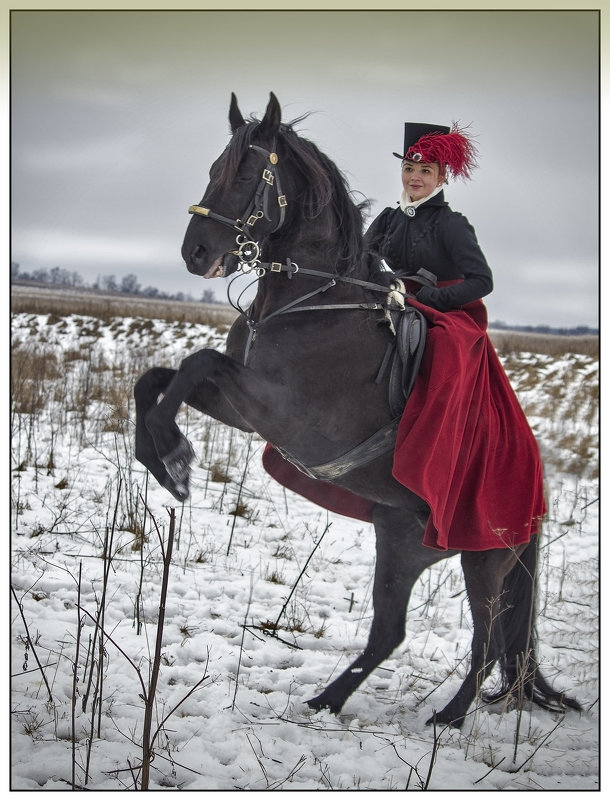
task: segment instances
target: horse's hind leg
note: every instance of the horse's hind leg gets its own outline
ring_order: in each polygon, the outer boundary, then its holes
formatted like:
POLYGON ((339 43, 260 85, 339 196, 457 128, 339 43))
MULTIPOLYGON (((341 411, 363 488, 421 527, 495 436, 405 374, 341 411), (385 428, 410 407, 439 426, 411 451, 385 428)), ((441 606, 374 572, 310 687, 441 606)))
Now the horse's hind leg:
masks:
POLYGON ((350 667, 334 681, 318 696, 307 702, 310 707, 317 710, 325 708, 337 713, 351 694, 382 661, 386 659, 404 638, 407 606, 412 589, 418 577, 425 568, 450 554, 421 547, 421 543, 428 514, 428 506, 413 495, 413 501, 409 508, 375 507, 373 520, 376 534, 376 560, 373 593, 374 616, 366 648, 350 667))
POLYGON ((492 692, 487 692, 482 696, 486 703, 491 703, 511 697, 518 704, 525 700, 530 700, 547 709, 563 712, 566 707, 581 710, 577 701, 552 688, 541 674, 536 653, 537 649, 534 621, 536 598, 538 542, 534 536, 505 580, 504 587, 505 609, 499 619, 504 641, 504 652, 500 655, 499 662, 502 674, 500 687, 492 692))
POLYGON ((504 596, 504 580, 517 561, 520 548, 515 552, 509 549, 496 549, 487 551, 462 553, 462 564, 467 592, 471 608, 473 628, 471 663, 469 671, 457 693, 443 709, 434 716, 437 722, 450 724, 458 728, 463 724, 467 711, 474 700, 482 684, 491 672, 496 662, 505 652, 505 646, 502 627, 499 620, 506 606, 506 600, 504 596))

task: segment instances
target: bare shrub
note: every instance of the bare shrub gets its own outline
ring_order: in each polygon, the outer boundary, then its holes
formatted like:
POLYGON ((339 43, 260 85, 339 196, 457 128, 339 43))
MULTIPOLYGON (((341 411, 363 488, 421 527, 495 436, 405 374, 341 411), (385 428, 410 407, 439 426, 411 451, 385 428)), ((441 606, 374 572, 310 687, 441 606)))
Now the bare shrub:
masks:
POLYGON ((210 480, 214 482, 223 483, 231 483, 231 478, 226 472, 222 465, 217 462, 212 464, 210 468, 210 480))

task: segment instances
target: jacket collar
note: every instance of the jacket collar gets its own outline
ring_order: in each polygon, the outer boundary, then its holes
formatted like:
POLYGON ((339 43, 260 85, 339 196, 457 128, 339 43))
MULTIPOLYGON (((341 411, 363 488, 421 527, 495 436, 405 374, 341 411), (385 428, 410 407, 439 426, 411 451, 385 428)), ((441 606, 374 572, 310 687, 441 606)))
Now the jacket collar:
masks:
MULTIPOLYGON (((399 203, 401 210, 407 215, 407 209, 415 210, 420 206, 429 202, 437 198, 433 205, 444 204, 443 186, 440 186, 427 196, 417 201, 411 201, 408 197, 405 190, 403 190, 399 203)), ((412 211, 409 215, 410 217, 413 213, 412 211)))

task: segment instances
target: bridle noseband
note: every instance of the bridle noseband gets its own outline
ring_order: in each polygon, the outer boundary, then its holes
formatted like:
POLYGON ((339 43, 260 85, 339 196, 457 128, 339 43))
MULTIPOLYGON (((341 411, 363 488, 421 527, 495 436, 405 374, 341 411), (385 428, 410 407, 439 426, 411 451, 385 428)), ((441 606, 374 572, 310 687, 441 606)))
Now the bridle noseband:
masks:
POLYGON ((208 217, 240 232, 236 238, 237 250, 231 252, 239 258, 239 268, 244 274, 255 270, 260 277, 265 273, 267 268, 261 264, 261 249, 253 234, 253 228, 260 219, 272 220, 269 212, 270 192, 274 187, 280 212, 278 223, 270 233, 276 232, 284 223, 287 204, 286 195, 282 192, 279 173, 276 169, 279 159, 273 142, 273 149, 269 151, 259 146, 250 144, 249 148, 263 154, 267 159, 267 163, 263 171, 255 192, 242 217, 233 219, 219 214, 204 206, 196 205, 189 206, 189 213, 208 217))

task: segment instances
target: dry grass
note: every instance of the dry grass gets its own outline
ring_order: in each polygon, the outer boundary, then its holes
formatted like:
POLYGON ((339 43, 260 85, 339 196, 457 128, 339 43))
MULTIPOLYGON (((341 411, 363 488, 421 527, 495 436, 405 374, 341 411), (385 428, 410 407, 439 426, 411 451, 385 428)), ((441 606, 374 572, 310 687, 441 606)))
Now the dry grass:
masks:
POLYGON ((11 289, 11 305, 13 313, 52 314, 61 317, 72 314, 76 314, 93 317, 104 322, 110 322, 113 318, 134 317, 149 319, 161 319, 171 322, 188 322, 205 324, 221 330, 230 326, 236 317, 236 312, 228 305, 162 300, 124 296, 105 295, 94 292, 58 290, 35 288, 13 285, 11 289))
POLYGON ((530 352, 554 356, 561 356, 567 353, 576 353, 599 358, 599 337, 592 335, 573 336, 567 335, 555 335, 503 330, 490 330, 489 334, 492 341, 499 354, 503 356, 512 353, 530 352))
POLYGON ((48 390, 50 383, 61 375, 59 360, 53 351, 43 346, 38 349, 19 344, 12 348, 11 357, 11 396, 15 404, 14 409, 17 413, 34 414, 42 409, 46 403, 48 390))
MULTIPOLYGON (((198 322, 218 331, 222 339, 236 312, 229 308, 190 303, 174 303, 48 290, 22 291, 24 287, 13 287, 13 311, 26 315, 12 341, 11 390, 14 414, 37 415, 50 400, 54 403, 53 423, 58 430, 68 425, 70 415, 78 416, 83 434, 87 417, 101 421, 100 431, 127 436, 134 417, 133 388, 144 366, 155 363, 163 333, 180 340, 184 354, 210 345, 194 327, 198 322), (121 343, 112 357, 104 353, 101 343, 109 335, 121 343)), ((597 419, 599 411, 597 379, 598 337, 555 336, 492 330, 491 335, 522 406, 540 442, 552 444, 544 458, 562 462, 554 466, 583 475, 597 475, 597 419), (546 390, 540 393, 541 382, 546 390)), ((214 441, 210 441, 203 458, 212 464, 208 480, 225 484, 233 480, 214 454, 214 441)), ((33 457, 36 452, 35 418, 28 422, 28 437, 33 457)), ((231 514, 245 517, 251 512, 246 505, 237 504, 231 514)))

